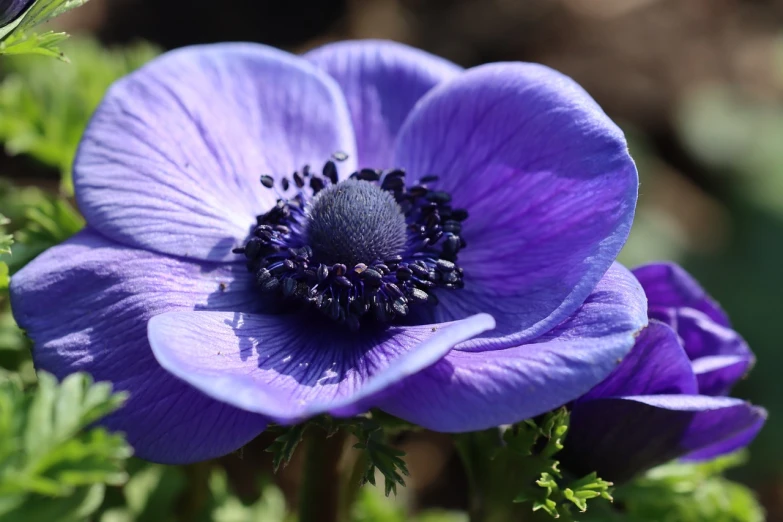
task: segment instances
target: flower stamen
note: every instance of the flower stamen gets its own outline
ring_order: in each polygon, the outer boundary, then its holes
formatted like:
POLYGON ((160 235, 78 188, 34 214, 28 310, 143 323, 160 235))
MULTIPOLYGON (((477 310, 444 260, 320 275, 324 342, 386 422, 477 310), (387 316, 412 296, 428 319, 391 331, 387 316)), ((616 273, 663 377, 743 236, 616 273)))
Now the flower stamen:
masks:
POLYGON ((405 184, 406 173, 403 169, 380 170, 365 168, 353 173, 347 180, 339 182, 335 161, 343 161, 348 155, 336 152, 317 175, 307 165, 288 178, 280 178, 279 185, 283 193, 295 188, 294 196, 284 197, 275 186, 275 178, 269 175, 260 176, 263 186, 277 191, 279 200, 271 210, 258 216, 252 235, 245 245, 233 251, 245 255, 249 270, 255 274, 257 283, 263 293, 279 293, 286 301, 311 305, 328 317, 353 329, 358 329, 363 321, 371 319, 384 325, 407 315, 412 305, 437 304, 435 288, 455 289, 464 287, 463 272, 457 263, 458 252, 465 247, 461 224, 468 216, 465 210, 452 208, 450 193, 430 189, 429 184, 438 181, 437 176, 424 176, 411 186, 405 184))

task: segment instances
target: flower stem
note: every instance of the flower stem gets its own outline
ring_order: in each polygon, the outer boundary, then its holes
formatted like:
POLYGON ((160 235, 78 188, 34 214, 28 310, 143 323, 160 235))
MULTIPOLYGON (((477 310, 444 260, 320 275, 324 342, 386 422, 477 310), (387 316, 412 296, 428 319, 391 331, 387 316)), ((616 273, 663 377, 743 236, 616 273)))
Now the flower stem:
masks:
POLYGON ((338 522, 338 505, 340 481, 338 470, 338 465, 343 449, 344 438, 340 433, 328 438, 324 437, 323 432, 316 429, 310 429, 305 436, 305 444, 306 448, 302 484, 299 494, 299 522, 338 522))
POLYGON ((514 503, 516 481, 515 477, 522 471, 514 468, 512 463, 492 458, 499 439, 496 429, 482 432, 467 433, 455 436, 455 445, 466 472, 470 492, 468 509, 470 522, 504 522, 509 520, 526 521, 534 518, 529 506, 514 503))

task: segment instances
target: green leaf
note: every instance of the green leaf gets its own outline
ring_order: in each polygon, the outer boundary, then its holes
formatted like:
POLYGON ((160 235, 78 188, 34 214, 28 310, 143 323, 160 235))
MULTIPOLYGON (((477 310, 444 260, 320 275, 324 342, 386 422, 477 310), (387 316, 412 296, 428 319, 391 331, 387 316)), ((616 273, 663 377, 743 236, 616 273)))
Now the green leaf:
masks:
MULTIPOLYGON (((371 417, 361 417, 339 420, 326 416, 320 416, 302 424, 282 429, 282 434, 265 450, 273 454, 273 467, 275 471, 289 463, 307 428, 316 427, 325 430, 328 438, 339 430, 344 430, 353 435, 358 441, 353 448, 363 452, 366 466, 361 476, 362 485, 369 483, 376 486, 375 473, 379 472, 384 478, 384 491, 387 496, 397 492, 397 485, 405 486, 404 476, 409 474, 406 463, 402 458, 406 453, 391 446, 386 443, 387 434, 382 424, 371 417)), ((393 432, 403 424, 393 422, 389 416, 384 416, 382 421, 393 432)))
MULTIPOLYGON (((13 256, 0 253, 0 261, 7 262, 11 274, 45 250, 64 241, 83 228, 84 220, 67 200, 50 195, 34 187, 18 188, 6 181, 0 180, 0 206, 11 216, 15 243, 13 256)), ((5 234, 6 229, 0 224, 0 235, 5 234)))
POLYGON ((88 0, 38 0, 30 7, 22 18, 22 21, 19 27, 24 30, 31 28, 46 22, 68 11, 86 4, 88 0))
POLYGON ((760 522, 764 520, 764 513, 750 490, 723 477, 722 472, 745 462, 745 453, 741 452, 708 462, 695 464, 679 462, 675 462, 653 469, 637 481, 618 491, 618 499, 623 503, 630 514, 640 520, 676 520, 684 522, 704 522, 718 520, 745 522, 760 522))
POLYGON ((281 466, 285 467, 291 460, 295 451, 302 439, 308 424, 305 423, 293 426, 284 430, 282 434, 278 437, 275 440, 265 451, 273 454, 273 468, 276 473, 281 466))
POLYGON ((403 459, 405 452, 386 444, 386 435, 381 425, 372 418, 362 417, 347 420, 345 426, 359 441, 354 448, 364 452, 367 464, 361 479, 362 484, 369 483, 376 486, 375 475, 377 470, 384 476, 384 490, 386 497, 392 493, 397 494, 397 485, 405 486, 404 476, 410 475, 406 464, 403 459))
MULTIPOLYGON (((13 243, 13 236, 9 234, 4 234, 0 233, 0 254, 10 254, 11 252, 10 248, 13 243)), ((2 231, 2 227, 4 227, 10 223, 10 220, 1 214, 0 215, 0 231, 2 231)))
POLYGON ((114 495, 119 498, 108 498, 104 505, 105 510, 101 515, 100 522, 176 522, 177 505, 186 491, 187 481, 183 467, 158 465, 149 463, 136 459, 131 459, 128 463, 128 470, 130 477, 122 489, 122 495, 114 495))
POLYGON ((92 423, 120 407, 124 400, 124 394, 113 394, 108 383, 95 383, 85 374, 73 374, 59 384, 51 375, 40 372, 37 390, 23 391, 19 376, 0 374, 0 500, 0 520, 82 520, 99 506, 103 498, 104 484, 120 484, 127 478, 122 465, 132 452, 121 435, 108 433, 102 428, 87 429, 92 423))
POLYGON ((108 50, 95 41, 87 39, 72 39, 65 47, 71 60, 70 64, 52 62, 48 60, 16 57, 10 57, 2 62, 7 73, 0 86, 0 138, 9 154, 28 154, 43 163, 58 169, 63 175, 62 190, 67 195, 72 195, 71 168, 77 147, 89 119, 110 85, 119 78, 135 70, 158 54, 159 50, 150 45, 142 44, 108 50))
MULTIPOLYGON (((4 227, 11 222, 4 216, 0 213, 0 256, 11 253, 11 246, 13 243, 13 236, 9 234, 4 234, 4 227)), ((4 261, 0 261, 0 291, 4 291, 8 288, 9 280, 9 273, 8 266, 4 261)))
POLYGON ((57 45, 68 38, 68 34, 49 31, 40 34, 33 31, 34 27, 46 22, 59 15, 84 4, 88 0, 37 0, 14 23, 0 29, 0 55, 23 54, 38 54, 58 58, 65 60, 57 45))
POLYGON ((550 517, 571 521, 573 508, 583 513, 597 498, 612 501, 610 493, 611 483, 601 479, 594 473, 578 479, 567 478, 561 473, 556 455, 563 449, 569 424, 569 412, 563 407, 535 420, 527 420, 499 431, 490 430, 464 438, 457 439, 461 454, 472 465, 473 481, 482 482, 479 487, 484 490, 479 492, 490 509, 499 514, 517 512, 503 507, 507 501, 527 505, 531 511, 544 513, 550 517), (482 459, 492 459, 490 466, 480 464, 482 459))
POLYGON ((69 37, 66 33, 49 31, 41 33, 16 31, 6 39, 0 43, 0 55, 36 54, 65 60, 64 55, 57 46, 69 37))

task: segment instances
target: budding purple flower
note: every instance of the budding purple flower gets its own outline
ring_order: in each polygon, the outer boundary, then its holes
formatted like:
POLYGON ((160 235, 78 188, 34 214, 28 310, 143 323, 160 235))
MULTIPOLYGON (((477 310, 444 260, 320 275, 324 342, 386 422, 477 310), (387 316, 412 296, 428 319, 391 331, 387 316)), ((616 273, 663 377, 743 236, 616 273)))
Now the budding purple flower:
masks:
POLYGON ((742 400, 724 396, 735 382, 744 375, 753 363, 753 354, 738 334, 732 329, 724 312, 682 268, 672 264, 651 264, 633 270, 648 298, 649 326, 643 330, 631 352, 607 379, 572 404, 571 426, 563 458, 564 467, 577 474, 597 471, 602 478, 618 482, 627 480, 639 473, 675 458, 703 460, 738 450, 751 442, 765 423, 767 412, 742 400))

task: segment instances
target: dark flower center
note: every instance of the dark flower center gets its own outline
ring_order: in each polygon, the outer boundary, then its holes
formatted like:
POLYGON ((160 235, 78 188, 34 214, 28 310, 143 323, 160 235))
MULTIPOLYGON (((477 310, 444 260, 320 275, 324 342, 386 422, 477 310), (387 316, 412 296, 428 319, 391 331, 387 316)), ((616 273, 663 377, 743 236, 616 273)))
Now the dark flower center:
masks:
POLYGON ((315 260, 328 264, 341 263, 351 267, 362 262, 389 259, 403 253, 407 240, 405 216, 391 193, 384 191, 376 184, 362 180, 347 180, 320 191, 314 198, 309 209, 304 234, 306 242, 312 247, 315 260))
MULTIPOLYGON (((452 208, 450 194, 429 188, 429 184, 438 180, 436 176, 427 176, 408 186, 402 169, 387 170, 363 169, 352 174, 348 180, 338 182, 336 164, 330 160, 324 166, 321 175, 313 173, 307 165, 290 179, 282 177, 277 188, 273 176, 263 175, 260 183, 279 194, 277 203, 271 210, 259 216, 251 237, 243 247, 235 249, 235 253, 244 254, 262 292, 279 295, 286 302, 314 307, 335 321, 357 330, 364 321, 386 324, 409 314, 411 306, 436 305, 438 300, 433 292, 435 288, 454 289, 463 287, 463 271, 457 264, 457 254, 466 245, 461 236, 461 222, 468 218, 465 210, 452 208)), ((334 157, 338 162, 345 159, 345 154, 337 153, 334 157)))

